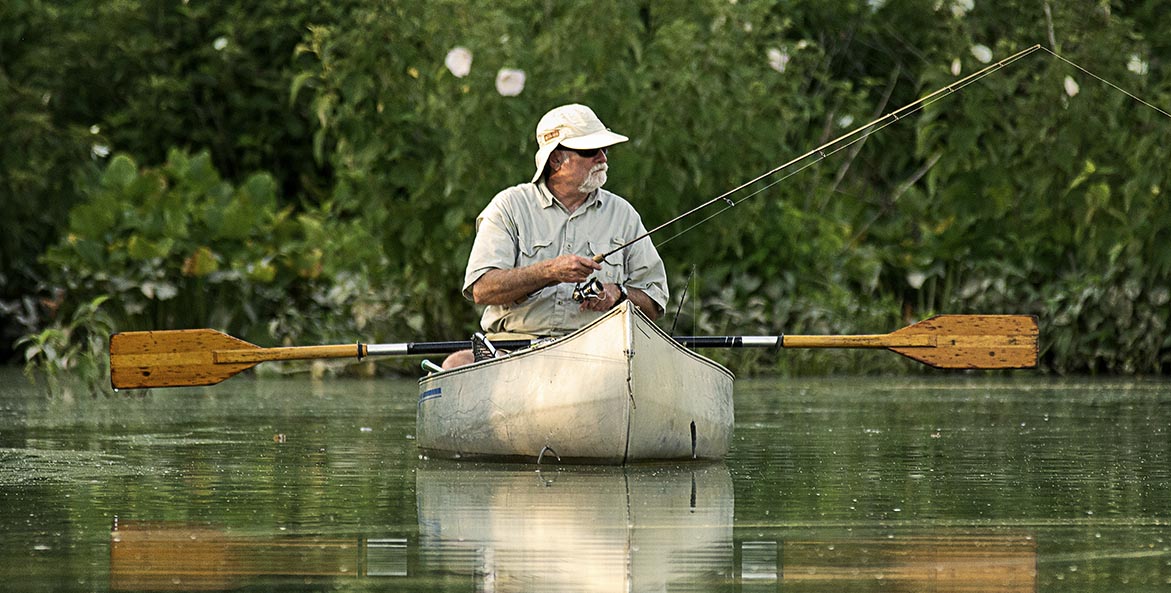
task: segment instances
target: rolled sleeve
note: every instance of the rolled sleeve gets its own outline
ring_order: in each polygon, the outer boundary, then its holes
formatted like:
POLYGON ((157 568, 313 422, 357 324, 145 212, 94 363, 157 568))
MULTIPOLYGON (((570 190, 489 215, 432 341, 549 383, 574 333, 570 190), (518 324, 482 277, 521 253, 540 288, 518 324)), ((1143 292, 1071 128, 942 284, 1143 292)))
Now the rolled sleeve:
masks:
POLYGON ((477 218, 475 238, 466 269, 462 292, 465 298, 473 300, 472 287, 484 274, 493 269, 510 269, 516 266, 517 253, 516 232, 509 230, 510 226, 508 218, 500 208, 493 203, 477 218))
MULTIPOLYGON (((627 278, 624 283, 627 287, 636 288, 643 291, 656 305, 660 312, 665 311, 669 296, 665 266, 649 237, 637 242, 629 248, 626 263, 627 278)), ((639 235, 646 232, 640 229, 639 235)))

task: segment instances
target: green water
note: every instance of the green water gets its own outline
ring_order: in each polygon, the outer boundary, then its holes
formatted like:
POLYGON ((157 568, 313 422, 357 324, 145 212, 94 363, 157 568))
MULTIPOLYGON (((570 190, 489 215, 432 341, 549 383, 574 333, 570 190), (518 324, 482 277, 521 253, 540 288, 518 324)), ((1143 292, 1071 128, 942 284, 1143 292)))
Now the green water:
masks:
POLYGON ((735 441, 723 463, 653 465, 617 468, 472 464, 421 458, 413 441, 416 386, 411 380, 234 379, 215 387, 93 397, 87 393, 47 395, 12 370, 3 370, 0 402, 0 591, 195 590, 594 591, 1171 591, 1171 382, 1128 380, 1058 380, 1027 373, 1005 376, 941 374, 925 379, 742 380, 737 383, 735 441))

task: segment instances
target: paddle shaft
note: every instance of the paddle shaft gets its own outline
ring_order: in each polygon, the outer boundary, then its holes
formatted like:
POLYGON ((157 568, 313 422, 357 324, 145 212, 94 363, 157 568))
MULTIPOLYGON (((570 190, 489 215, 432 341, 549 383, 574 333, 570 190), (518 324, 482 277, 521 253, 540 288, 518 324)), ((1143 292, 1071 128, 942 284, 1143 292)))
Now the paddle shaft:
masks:
MULTIPOLYGON (((255 364, 260 362, 344 358, 364 358, 368 356, 390 356, 446 354, 471 348, 471 341, 440 341, 379 344, 360 344, 231 349, 211 350, 212 360, 215 364, 255 364)), ((822 336, 678 336, 674 338, 680 344, 690 348, 739 348, 754 347, 775 348, 779 346, 787 348, 862 348, 929 347, 934 345, 933 337, 925 335, 896 336, 875 335, 822 336)), ((491 342, 497 349, 518 350, 532 346, 537 340, 511 339, 491 342)))
MULTIPOLYGON (((675 336, 674 340, 684 346, 691 348, 746 348, 751 347, 774 348, 778 347, 787 348, 880 348, 903 347, 930 347, 935 345, 933 337, 926 335, 896 336, 875 334, 870 335, 820 336, 791 335, 787 336, 675 336)), ((443 354, 471 348, 470 341, 445 341, 391 344, 365 344, 362 356, 443 354)), ((497 349, 518 350, 532 346, 538 340, 495 340, 491 342, 497 349)), ((353 346, 345 346, 351 350, 342 356, 353 356, 353 346)), ((282 350, 299 350, 295 347, 282 350)))
POLYGON ((901 336, 886 334, 875 334, 871 335, 850 335, 828 336, 806 335, 756 336, 676 336, 674 339, 681 344, 690 348, 742 348, 751 347, 774 348, 896 348, 931 347, 935 346, 934 336, 925 335, 913 335, 901 336))
MULTIPOLYGON (((269 361, 344 358, 355 357, 359 359, 369 356, 387 356, 445 354, 471 348, 471 341, 443 341, 438 342, 332 345, 219 350, 213 351, 214 362, 218 364, 254 363, 269 361)), ((492 342, 494 346, 508 350, 526 348, 533 344, 535 340, 505 340, 492 342)))

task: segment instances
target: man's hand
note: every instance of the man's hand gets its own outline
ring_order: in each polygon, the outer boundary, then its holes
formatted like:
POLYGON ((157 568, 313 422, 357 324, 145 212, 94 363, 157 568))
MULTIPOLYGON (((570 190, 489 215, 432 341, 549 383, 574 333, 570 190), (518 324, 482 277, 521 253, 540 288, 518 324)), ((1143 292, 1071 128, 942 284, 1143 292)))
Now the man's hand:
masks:
POLYGON ((594 271, 601 270, 603 266, 589 258, 571 254, 566 254, 545 262, 546 277, 550 280, 550 284, 557 283, 581 283, 590 277, 594 271))
MULTIPOLYGON (((620 297, 621 292, 617 284, 604 284, 602 298, 596 299, 588 299, 580 305, 581 309, 602 312, 608 311, 614 307, 620 297)), ((643 290, 627 286, 628 299, 636 306, 652 321, 657 320, 661 313, 657 305, 643 290)))
POLYGON ((603 284, 603 291, 600 298, 592 299, 587 299, 580 304, 581 310, 589 310, 599 312, 604 312, 609 310, 614 307, 620 297, 620 290, 616 284, 603 284))

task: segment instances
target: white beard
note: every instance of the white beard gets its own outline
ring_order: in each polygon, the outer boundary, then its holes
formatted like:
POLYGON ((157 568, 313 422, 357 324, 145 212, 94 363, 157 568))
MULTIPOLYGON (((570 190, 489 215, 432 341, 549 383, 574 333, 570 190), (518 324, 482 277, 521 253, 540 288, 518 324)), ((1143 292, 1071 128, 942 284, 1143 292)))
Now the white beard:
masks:
POLYGON ((600 163, 592 168, 583 182, 577 189, 584 194, 590 194, 604 185, 607 180, 607 176, 608 164, 604 163, 600 163))

